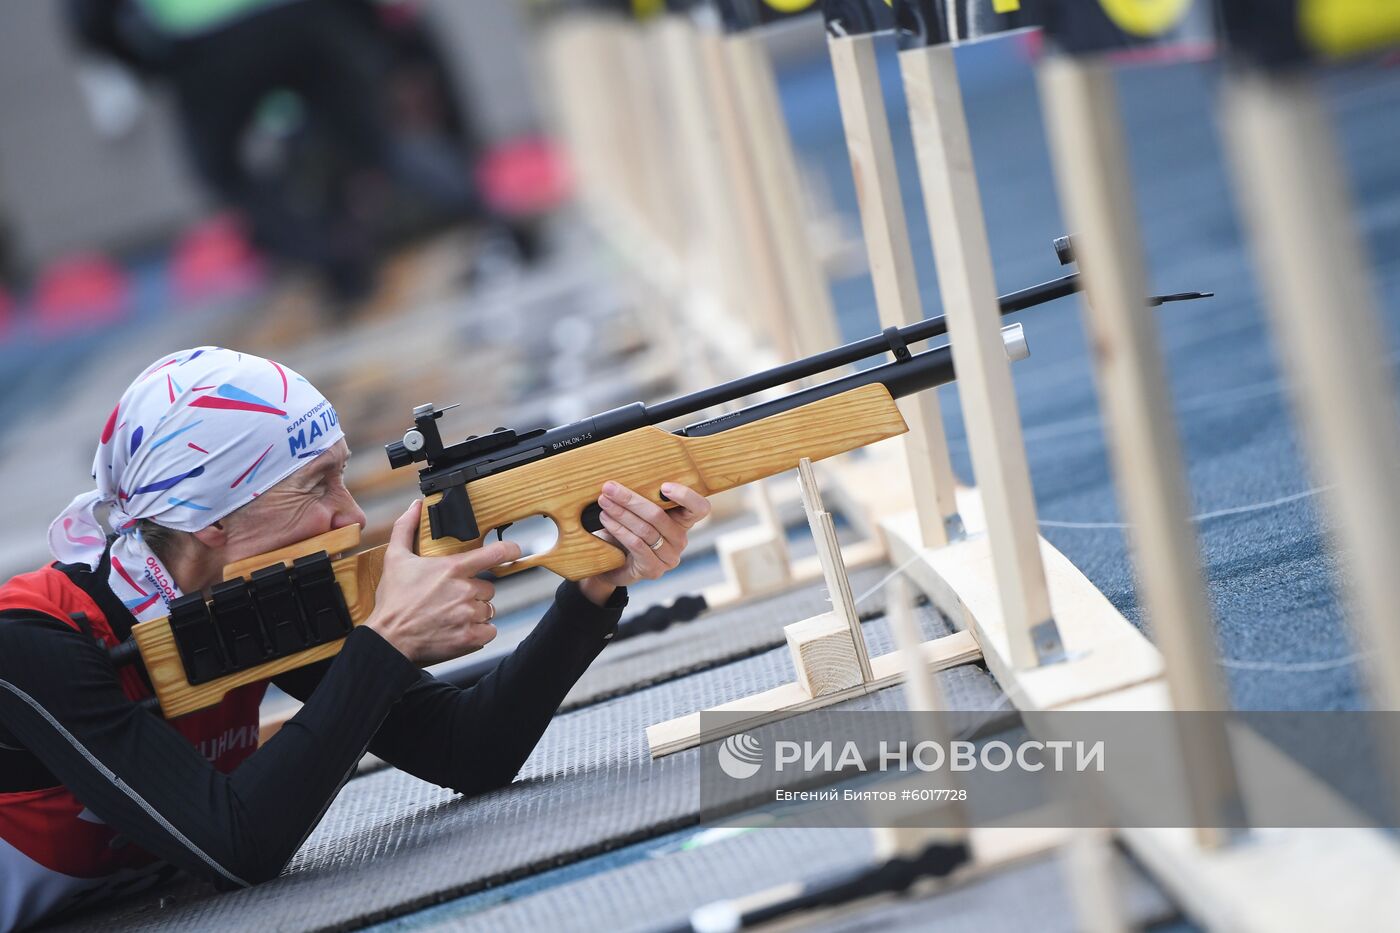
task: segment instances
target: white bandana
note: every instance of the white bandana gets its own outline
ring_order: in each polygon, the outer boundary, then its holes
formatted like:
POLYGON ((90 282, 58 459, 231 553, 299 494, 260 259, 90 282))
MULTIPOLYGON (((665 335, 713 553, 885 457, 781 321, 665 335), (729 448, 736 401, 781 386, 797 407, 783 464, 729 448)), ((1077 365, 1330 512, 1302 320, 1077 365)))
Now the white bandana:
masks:
POLYGON ((342 439, 343 433, 332 405, 303 377, 276 362, 222 348, 201 347, 162 357, 127 388, 102 430, 92 470, 97 489, 76 497, 49 527, 49 547, 58 561, 99 566, 109 535, 114 534, 108 583, 140 622, 168 615, 168 604, 181 595, 168 570, 142 539, 136 521, 147 518, 167 528, 192 532, 204 528, 252 500, 342 439))

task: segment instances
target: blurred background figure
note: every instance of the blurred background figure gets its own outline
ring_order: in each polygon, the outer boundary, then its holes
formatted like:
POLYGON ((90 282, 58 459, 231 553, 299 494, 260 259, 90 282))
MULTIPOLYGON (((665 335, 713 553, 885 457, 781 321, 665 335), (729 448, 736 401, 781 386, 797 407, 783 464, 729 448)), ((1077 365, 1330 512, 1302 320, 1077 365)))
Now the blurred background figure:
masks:
MULTIPOLYGON (((480 145, 416 5, 365 0, 68 0, 68 24, 86 47, 170 88, 192 170, 216 197, 243 215, 255 244, 279 260, 315 269, 327 290, 331 306, 343 315, 374 291, 376 256, 409 235, 453 223, 493 220, 472 179, 480 145)), ((505 223, 520 253, 534 256, 534 240, 521 224, 505 223)))

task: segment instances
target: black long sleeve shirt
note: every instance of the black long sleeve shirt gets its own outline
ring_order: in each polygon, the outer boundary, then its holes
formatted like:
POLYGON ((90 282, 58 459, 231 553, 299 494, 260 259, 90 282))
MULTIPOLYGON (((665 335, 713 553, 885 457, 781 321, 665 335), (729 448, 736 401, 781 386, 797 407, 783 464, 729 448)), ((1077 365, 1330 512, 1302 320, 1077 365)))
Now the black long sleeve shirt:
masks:
MULTIPOLYGON (((9 610, 0 619, 0 793, 66 785, 85 806, 124 837, 167 862, 224 887, 252 884, 276 876, 310 833, 367 748, 386 761, 425 780, 471 795, 509 783, 531 752, 563 698, 613 634, 627 595, 621 588, 605 608, 592 605, 573 583, 565 582, 536 628, 492 674, 466 690, 443 683, 417 668, 372 629, 356 628, 334 658, 278 676, 274 683, 306 704, 263 746, 229 774, 223 774, 162 719, 128 700, 104 649, 66 623, 40 613, 9 610)), ((117 637, 125 638, 133 621, 97 574, 65 567, 70 576, 99 600, 117 637)))

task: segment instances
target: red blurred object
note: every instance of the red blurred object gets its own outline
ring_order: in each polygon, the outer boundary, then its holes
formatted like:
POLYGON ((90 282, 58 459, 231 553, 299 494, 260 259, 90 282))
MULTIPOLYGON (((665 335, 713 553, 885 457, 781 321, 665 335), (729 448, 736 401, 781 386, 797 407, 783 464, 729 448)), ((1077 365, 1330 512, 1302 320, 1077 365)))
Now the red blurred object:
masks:
POLYGON ((1044 53, 1045 44, 1043 34, 1040 28, 1021 32, 1015 35, 1015 39, 1024 59, 1033 63, 1038 62, 1044 53))
POLYGON ((491 150, 480 160, 477 170, 477 181, 486 204, 499 214, 510 217, 534 217, 557 208, 570 195, 571 183, 564 159, 552 142, 542 137, 530 137, 499 145, 491 150))
POLYGON ((94 253, 79 253, 53 262, 42 271, 35 286, 33 303, 40 332, 51 334, 71 331, 87 326, 107 324, 122 318, 129 307, 131 288, 126 273, 108 257, 94 253))
POLYGON ((6 290, 0 287, 0 341, 2 341, 9 335, 13 328, 15 315, 15 304, 11 296, 6 290))
POLYGON ((170 276, 175 295, 181 303, 247 291, 261 281, 263 270, 258 257, 245 236, 241 225, 231 215, 223 215, 206 220, 185 233, 175 245, 171 260, 170 276))

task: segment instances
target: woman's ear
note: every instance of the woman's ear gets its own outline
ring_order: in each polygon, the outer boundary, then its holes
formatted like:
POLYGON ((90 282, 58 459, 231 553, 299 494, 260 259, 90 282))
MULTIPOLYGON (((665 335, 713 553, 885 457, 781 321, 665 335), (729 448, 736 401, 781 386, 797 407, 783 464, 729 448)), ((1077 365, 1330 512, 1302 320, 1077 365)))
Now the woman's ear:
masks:
POLYGON ((228 534, 222 521, 216 521, 202 529, 191 533, 192 537, 201 544, 208 548, 216 550, 224 548, 228 541, 228 534))

